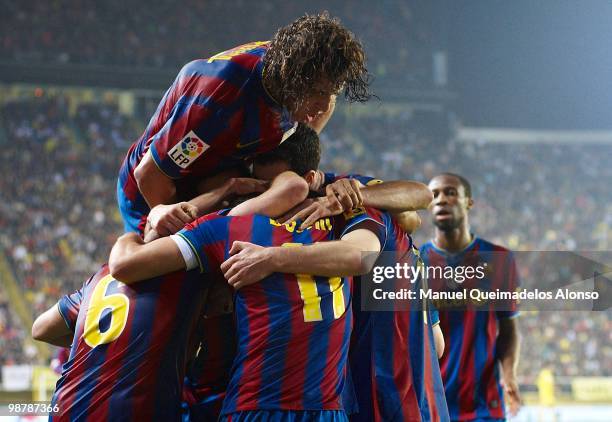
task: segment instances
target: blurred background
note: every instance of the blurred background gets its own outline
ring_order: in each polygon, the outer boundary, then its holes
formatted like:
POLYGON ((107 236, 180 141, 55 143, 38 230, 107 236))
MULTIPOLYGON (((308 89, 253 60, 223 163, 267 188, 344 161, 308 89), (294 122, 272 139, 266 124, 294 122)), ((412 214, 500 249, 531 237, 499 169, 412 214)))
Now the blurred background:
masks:
MULTIPOLYGON (((277 28, 306 13, 328 10, 363 40, 377 98, 364 105, 340 104, 322 136, 324 170, 365 174, 388 180, 404 178, 426 182, 440 171, 454 171, 472 182, 475 204, 470 220, 475 234, 515 250, 610 251, 612 239, 612 1, 524 0, 296 1, 197 0, 144 2, 131 0, 97 2, 85 0, 0 1, 0 166, 0 391, 0 402, 20 398, 48 399, 55 382, 58 350, 51 350, 30 340, 32 318, 81 285, 107 258, 109 249, 121 229, 115 194, 117 170, 129 146, 139 135, 182 64, 250 41, 270 39, 277 28)), ((597 414, 612 406, 612 313, 608 310, 593 312, 526 312, 520 319, 523 342, 519 371, 521 387, 528 406, 516 420, 599 420, 597 414)), ((425 223, 415 237, 420 245, 433 233, 427 213, 420 214, 425 223)), ((527 278, 534 269, 520 268, 521 275, 527 278)))

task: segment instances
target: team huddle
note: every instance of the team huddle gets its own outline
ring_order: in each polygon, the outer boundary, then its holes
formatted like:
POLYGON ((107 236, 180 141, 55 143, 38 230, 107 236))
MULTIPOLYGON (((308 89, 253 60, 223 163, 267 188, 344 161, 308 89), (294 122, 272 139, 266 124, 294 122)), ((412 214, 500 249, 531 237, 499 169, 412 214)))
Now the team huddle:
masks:
MULTIPOLYGON (((466 214, 472 203, 470 184, 460 176, 445 172, 426 185, 412 181, 386 182, 370 177, 321 171, 319 135, 334 112, 336 98, 343 90, 348 101, 365 101, 370 97, 364 50, 354 35, 327 14, 302 17, 277 32, 270 42, 253 42, 185 65, 168 89, 140 139, 132 145, 120 169, 116 196, 126 232, 115 242, 107 262, 77 291, 62 297, 57 304, 36 319, 32 332, 36 339, 71 349, 52 400, 59 410, 50 420, 271 421, 397 421, 504 420, 506 403, 514 411, 520 400, 516 383, 518 340, 515 303, 506 311, 445 310, 428 303, 414 309, 374 311, 361 306, 361 279, 385 256, 413 265, 460 265, 475 253, 497 251, 488 277, 516 288, 518 281, 510 252, 471 235, 466 214), (437 234, 419 251, 409 235, 421 225, 416 211, 431 208, 437 234)), ((410 288, 418 289, 428 281, 422 279, 410 288)))

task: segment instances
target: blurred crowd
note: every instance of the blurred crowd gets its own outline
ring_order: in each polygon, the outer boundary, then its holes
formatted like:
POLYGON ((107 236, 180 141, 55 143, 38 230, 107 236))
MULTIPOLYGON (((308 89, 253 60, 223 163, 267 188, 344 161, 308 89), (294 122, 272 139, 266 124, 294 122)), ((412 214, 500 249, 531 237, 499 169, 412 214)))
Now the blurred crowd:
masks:
MULTIPOLYGON (((371 115, 344 114, 340 109, 322 135, 324 170, 369 174, 387 180, 406 178, 426 181, 440 171, 455 171, 472 181, 475 203, 470 220, 475 234, 516 250, 605 250, 610 248, 612 220, 612 192, 604 181, 612 179, 612 168, 605 162, 612 152, 612 146, 461 144, 445 139, 410 112, 377 112, 371 115)), ((0 245, 10 262, 34 316, 53 304, 61 295, 77 289, 107 258, 110 246, 121 230, 115 199, 117 170, 127 150, 146 122, 122 115, 115 106, 103 102, 81 105, 71 112, 68 97, 47 98, 43 97, 7 102, 1 106, 0 122, 1 164, 6 173, 0 180, 0 245)), ((527 312, 521 319, 523 343, 520 373, 522 382, 532 382, 545 364, 553 363, 556 376, 612 376, 612 326, 608 312, 527 312)), ((20 342, 28 336, 28 327, 19 327, 7 304, 7 297, 0 297, 0 363, 30 361, 32 356, 18 353, 20 342)), ((416 236, 419 245, 431 236, 430 218, 423 212, 424 226, 416 236)))
MULTIPOLYGON (((110 246, 118 234, 119 223, 113 177, 125 152, 136 133, 130 122, 110 106, 81 107, 69 118, 67 100, 59 98, 12 102, 3 105, 1 114, 2 156, 2 168, 11 172, 0 179, 0 246, 12 262, 16 278, 21 283, 28 306, 35 317, 54 303, 60 295, 76 289, 106 260, 110 246)), ((13 327, 11 338, 29 338, 29 327, 13 327)), ((19 362, 27 357, 7 354, 2 344, 0 356, 11 356, 19 362)), ((0 328, 0 336, 4 339, 4 331, 0 328)))
POLYGON ((15 316, 7 298, 0 289, 0 368, 5 365, 11 365, 19 363, 30 362, 34 361, 34 357, 36 352, 31 346, 25 347, 26 342, 24 342, 26 334, 19 323, 15 320, 15 316))
POLYGON ((427 1, 415 1, 409 5, 402 1, 380 2, 373 3, 365 0, 332 3, 321 0, 314 0, 307 3, 271 0, 261 2, 210 0, 189 0, 178 3, 167 0, 157 1, 144 7, 141 1, 132 0, 97 2, 93 1, 55 0, 44 2, 20 2, 0 0, 0 59, 28 63, 78 64, 132 66, 175 69, 194 59, 208 57, 241 43, 270 39, 278 28, 289 23, 306 12, 313 13, 325 10, 336 16, 363 41, 368 55, 370 71, 378 78, 388 84, 414 87, 431 85, 432 73, 432 45, 436 32, 428 19, 430 8, 427 1), (241 24, 247 18, 249 23, 241 24))

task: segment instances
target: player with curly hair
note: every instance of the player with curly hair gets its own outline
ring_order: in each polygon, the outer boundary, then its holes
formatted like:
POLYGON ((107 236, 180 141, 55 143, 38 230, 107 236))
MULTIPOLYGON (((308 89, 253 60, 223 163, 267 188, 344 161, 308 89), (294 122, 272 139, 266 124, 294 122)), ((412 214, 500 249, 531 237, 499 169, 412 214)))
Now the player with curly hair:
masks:
MULTIPOLYGON (((361 43, 339 21, 325 13, 306 15, 278 30, 271 41, 253 42, 223 52, 206 59, 197 59, 184 66, 163 98, 141 137, 130 148, 120 170, 117 190, 119 206, 126 232, 142 232, 147 222, 162 236, 176 232, 193 219, 194 208, 179 195, 183 187, 195 185, 202 177, 240 163, 277 146, 295 131, 298 122, 306 123, 320 133, 333 112, 337 95, 343 90, 348 101, 366 101, 370 96, 368 87, 369 77, 365 64, 366 59, 361 43), (170 204, 162 207, 151 208, 161 204, 170 204)), ((265 186, 254 185, 254 189, 261 191, 265 186)))

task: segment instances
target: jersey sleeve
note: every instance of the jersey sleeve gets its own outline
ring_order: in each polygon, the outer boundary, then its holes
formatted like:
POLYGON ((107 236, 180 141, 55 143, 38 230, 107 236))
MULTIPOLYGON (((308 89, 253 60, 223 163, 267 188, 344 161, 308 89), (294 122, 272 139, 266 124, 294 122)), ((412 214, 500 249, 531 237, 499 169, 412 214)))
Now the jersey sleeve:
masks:
MULTIPOLYGON (((516 291, 520 286, 520 282, 516 265, 513 255, 509 250, 505 258, 506 270, 504 273, 506 276, 505 284, 507 291, 512 292, 516 291)), ((518 304, 516 299, 515 299, 505 303, 505 309, 503 310, 496 311, 496 315, 498 319, 509 318, 513 318, 519 316, 518 304)))
POLYGON ((169 177, 175 179, 181 178, 191 173, 193 163, 199 160, 205 159, 215 137, 227 128, 222 122, 238 114, 240 107, 239 101, 242 83, 224 72, 224 61, 209 63, 205 60, 197 60, 186 65, 181 71, 175 82, 174 97, 164 99, 175 103, 165 106, 170 108, 160 129, 151 138, 149 149, 152 158, 160 170, 169 177))
POLYGON ((432 326, 434 326, 440 323, 439 314, 438 310, 432 305, 431 305, 429 309, 429 319, 430 321, 432 326))
POLYGON ((367 186, 371 186, 377 184, 383 183, 383 181, 374 177, 361 175, 357 174, 353 174, 339 175, 332 172, 325 172, 324 175, 324 181, 323 186, 326 186, 338 180, 346 178, 351 179, 355 179, 359 181, 362 185, 367 186))
POLYGON ((222 216, 216 213, 212 213, 204 216, 185 226, 182 230, 177 233, 177 236, 181 238, 188 244, 195 256, 201 273, 210 273, 216 271, 223 260, 224 259, 228 236, 228 224, 232 217, 228 217, 222 216))
POLYGON ((74 332, 75 330, 77 320, 79 311, 83 296, 83 291, 86 285, 83 285, 80 289, 71 294, 63 296, 58 302, 57 307, 59 312, 70 331, 74 332))
POLYGON ((386 227, 378 210, 364 207, 359 207, 342 214, 343 221, 341 230, 338 237, 339 238, 352 231, 358 229, 366 229, 372 231, 380 241, 381 251, 386 242, 387 234, 386 227))

